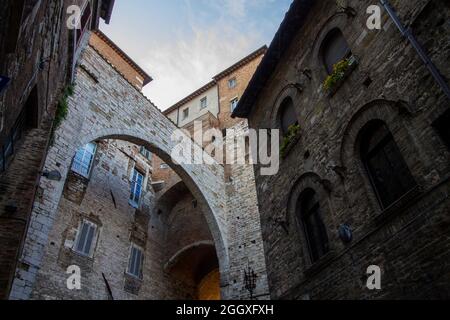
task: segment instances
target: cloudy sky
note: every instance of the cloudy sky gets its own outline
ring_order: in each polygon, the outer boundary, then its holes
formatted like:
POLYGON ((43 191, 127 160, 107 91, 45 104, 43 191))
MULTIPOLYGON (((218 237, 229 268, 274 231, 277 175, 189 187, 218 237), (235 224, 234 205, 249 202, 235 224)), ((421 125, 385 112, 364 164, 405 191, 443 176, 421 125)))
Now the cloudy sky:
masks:
POLYGON ((162 110, 166 109, 198 88, 210 81, 213 76, 263 45, 269 45, 290 5, 293 0, 116 0, 111 25, 102 25, 101 29, 155 79, 144 89, 144 93, 162 110))

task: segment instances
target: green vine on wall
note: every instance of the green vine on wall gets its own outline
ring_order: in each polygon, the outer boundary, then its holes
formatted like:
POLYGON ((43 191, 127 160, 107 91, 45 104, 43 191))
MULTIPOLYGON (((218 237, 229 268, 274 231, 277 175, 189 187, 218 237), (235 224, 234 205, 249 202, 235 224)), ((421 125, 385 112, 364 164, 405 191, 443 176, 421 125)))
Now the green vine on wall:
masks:
POLYGON ((288 148, 292 142, 296 139, 301 129, 299 124, 294 124, 289 127, 287 133, 284 135, 282 143, 280 149, 280 153, 283 158, 287 155, 288 148))
POLYGON ((54 134, 61 124, 66 118, 68 114, 68 98, 74 94, 74 89, 75 89, 74 85, 70 84, 65 88, 62 96, 58 102, 58 103, 53 124, 51 135, 51 143, 53 143, 54 138, 54 134))

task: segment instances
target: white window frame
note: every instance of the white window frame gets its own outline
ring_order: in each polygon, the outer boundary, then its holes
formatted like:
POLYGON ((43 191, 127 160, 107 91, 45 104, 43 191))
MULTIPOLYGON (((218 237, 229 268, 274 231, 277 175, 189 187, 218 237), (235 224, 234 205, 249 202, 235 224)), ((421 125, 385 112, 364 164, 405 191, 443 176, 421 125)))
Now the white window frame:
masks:
MULTIPOLYGON (((73 251, 80 255, 92 258, 95 250, 98 234, 98 226, 94 223, 88 220, 84 219, 80 222, 78 229, 75 242, 74 241, 73 251), (86 252, 78 249, 81 238, 84 225, 86 225, 90 228, 93 228, 94 232, 92 236, 91 244, 90 245, 89 252, 86 252)), ((85 242, 83 245, 83 249, 86 247, 88 236, 90 229, 87 232, 85 242)))
POLYGON ((134 243, 132 243, 130 247, 129 253, 128 264, 126 271, 126 274, 132 277, 142 280, 143 278, 143 274, 144 256, 144 252, 143 248, 139 246, 134 243), (132 261, 133 257, 133 250, 138 250, 136 251, 140 252, 141 258, 139 266, 137 271, 138 271, 136 275, 131 269, 134 261, 132 261))
POLYGON ((239 102, 239 98, 237 97, 236 97, 231 100, 230 101, 230 108, 231 112, 235 112, 234 111, 236 108, 239 102), (234 102, 236 102, 235 106, 234 103, 234 102))
POLYGON ((130 191, 130 195, 129 204, 133 207, 137 209, 139 207, 142 196, 144 191, 145 175, 143 173, 136 169, 136 166, 132 171, 130 179, 130 186, 131 190, 130 191), (138 182, 137 180, 140 175, 142 178, 142 182, 140 186, 139 199, 138 198, 136 202, 136 194, 137 190, 138 182), (135 177, 135 172, 136 174, 136 180, 135 177))
POLYGON ((95 157, 97 149, 97 145, 94 143, 89 143, 83 147, 78 150, 73 160, 71 168, 72 171, 86 178, 89 178, 90 174, 91 174, 95 157), (84 162, 87 156, 91 156, 91 158, 88 166, 88 170, 87 172, 83 172, 82 170, 84 162), (81 162, 77 163, 77 157, 79 152, 83 152, 82 158, 81 162), (93 152, 88 151, 87 148, 90 145, 94 146, 93 151, 93 152))
POLYGON ((203 110, 207 108, 208 106, 208 99, 207 97, 203 97, 200 101, 200 110, 203 110))

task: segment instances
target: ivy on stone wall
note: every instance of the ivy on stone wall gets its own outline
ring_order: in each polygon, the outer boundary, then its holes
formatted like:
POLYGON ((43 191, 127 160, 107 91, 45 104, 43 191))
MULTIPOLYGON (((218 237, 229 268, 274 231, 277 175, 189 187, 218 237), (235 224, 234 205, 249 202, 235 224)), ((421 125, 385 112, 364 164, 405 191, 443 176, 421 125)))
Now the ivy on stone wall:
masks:
POLYGON ((300 132, 300 125, 298 124, 294 124, 296 125, 291 125, 288 129, 288 130, 283 139, 280 149, 280 153, 283 158, 286 156, 290 146, 297 138, 300 132))
POLYGON ((74 89, 75 89, 74 85, 70 84, 65 88, 62 96, 58 102, 54 120, 53 123, 53 127, 51 133, 51 143, 53 143, 54 138, 54 134, 61 124, 66 118, 68 114, 68 103, 67 99, 74 94, 74 89))

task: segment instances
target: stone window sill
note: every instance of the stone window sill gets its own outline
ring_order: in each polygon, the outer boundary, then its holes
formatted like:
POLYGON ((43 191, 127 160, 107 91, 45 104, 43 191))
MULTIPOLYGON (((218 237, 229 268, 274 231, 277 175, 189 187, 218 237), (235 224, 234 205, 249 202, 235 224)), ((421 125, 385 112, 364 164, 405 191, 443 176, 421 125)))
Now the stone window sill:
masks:
POLYGON ((331 88, 327 90, 325 89, 324 89, 328 98, 329 98, 333 97, 342 86, 344 82, 348 79, 351 73, 355 70, 359 63, 358 59, 356 56, 352 55, 349 59, 349 67, 342 78, 331 88))
POLYGON ((375 223, 381 224, 385 222, 389 219, 395 216, 414 203, 423 193, 423 186, 417 185, 409 191, 394 203, 385 209, 379 214, 375 218, 375 223))
POLYGON ((322 257, 307 268, 304 272, 305 277, 311 277, 315 275, 325 268, 326 267, 333 261, 336 256, 336 252, 334 250, 330 250, 329 252, 322 257))
POLYGON ((131 280, 139 282, 143 282, 143 277, 139 277, 135 275, 131 274, 127 271, 125 273, 125 277, 131 280))

